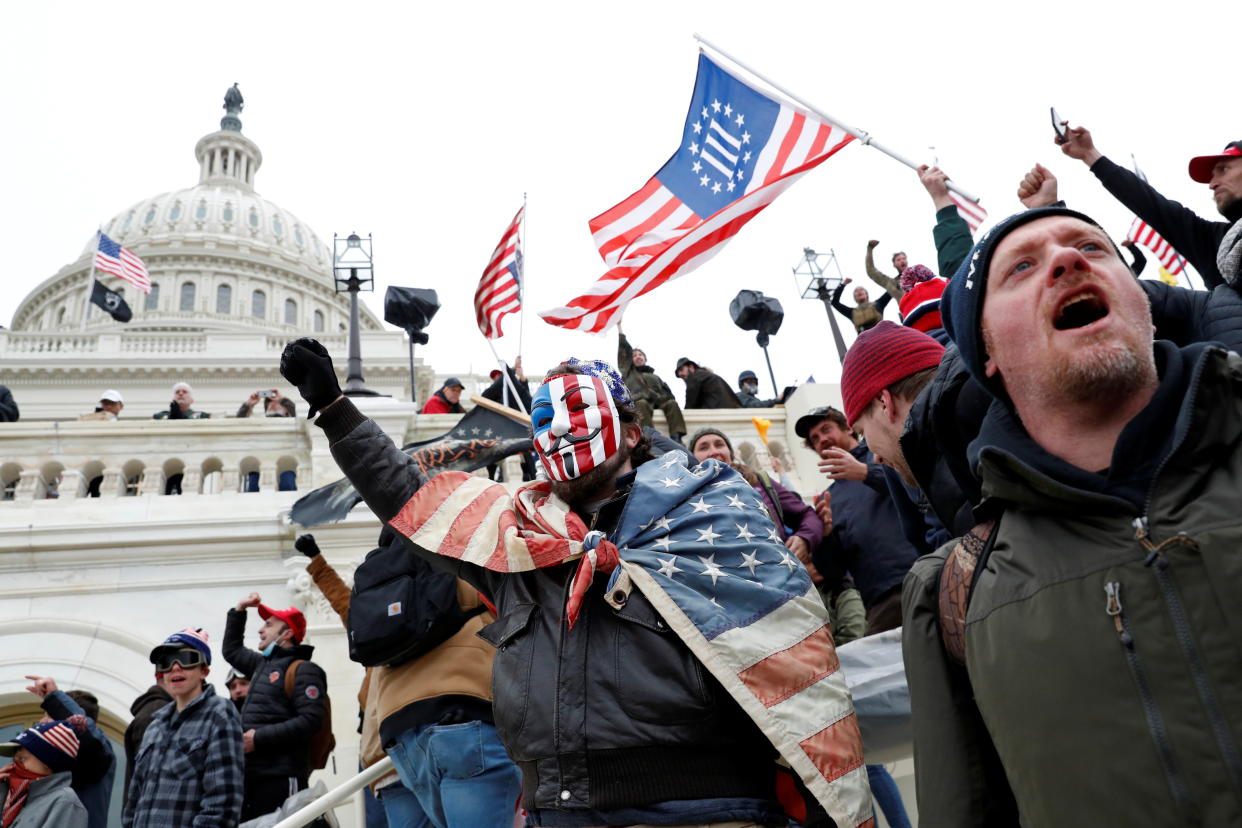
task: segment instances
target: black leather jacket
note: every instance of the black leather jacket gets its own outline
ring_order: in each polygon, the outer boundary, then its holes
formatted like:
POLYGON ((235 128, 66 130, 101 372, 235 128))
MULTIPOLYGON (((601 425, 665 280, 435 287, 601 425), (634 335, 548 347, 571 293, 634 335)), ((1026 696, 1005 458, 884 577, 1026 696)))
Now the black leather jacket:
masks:
MULTIPOLYGON (((604 601, 605 578, 596 578, 573 629, 567 630, 563 609, 576 563, 519 573, 497 573, 413 547, 416 552, 475 586, 496 605, 499 619, 479 633, 498 648, 493 670, 494 717, 502 742, 523 773, 523 807, 528 809, 608 811, 670 801, 732 797, 774 800, 773 746, 635 589, 619 611, 604 601)), ((326 430, 335 459, 381 521, 391 519, 417 490, 407 458, 373 422, 362 416, 349 400, 340 400, 316 421, 326 430)), ((605 531, 614 526, 626 499, 623 494, 583 519, 605 531)))

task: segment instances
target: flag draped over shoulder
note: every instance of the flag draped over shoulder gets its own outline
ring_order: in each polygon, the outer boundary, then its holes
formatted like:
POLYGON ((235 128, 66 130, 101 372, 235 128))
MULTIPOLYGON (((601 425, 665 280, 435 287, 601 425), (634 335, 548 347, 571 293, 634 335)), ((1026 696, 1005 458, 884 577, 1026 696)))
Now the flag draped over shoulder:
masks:
POLYGON ((94 261, 94 267, 99 270, 111 274, 128 282, 144 293, 151 293, 151 283, 148 271, 142 260, 131 251, 123 247, 100 231, 94 261))
POLYGON ((521 309, 522 293, 522 267, 521 228, 525 207, 521 207, 509 225, 495 249, 482 275, 474 297, 476 319, 481 333, 489 340, 503 336, 501 325, 502 316, 521 309))
POLYGON ((516 496, 499 484, 462 474, 442 474, 423 487, 389 523, 391 527, 422 548, 498 572, 517 572, 580 561, 575 583, 598 568, 613 573, 605 593, 613 597, 625 580, 639 591, 771 741, 839 827, 874 826, 859 726, 829 632, 827 612, 803 565, 781 543, 776 529, 755 493, 736 471, 712 459, 687 469, 684 453, 674 451, 639 466, 621 521, 608 538, 615 559, 606 563, 578 518, 542 484, 521 488, 516 496), (544 491, 537 503, 522 501, 544 491))
POLYGON ((853 140, 844 129, 761 92, 725 71, 705 55, 700 54, 696 81, 680 147, 648 183, 624 201, 589 221, 594 241, 609 270, 583 294, 568 301, 565 306, 541 312, 540 316, 552 325, 598 333, 615 324, 628 302, 704 263, 755 216, 797 180, 853 140))

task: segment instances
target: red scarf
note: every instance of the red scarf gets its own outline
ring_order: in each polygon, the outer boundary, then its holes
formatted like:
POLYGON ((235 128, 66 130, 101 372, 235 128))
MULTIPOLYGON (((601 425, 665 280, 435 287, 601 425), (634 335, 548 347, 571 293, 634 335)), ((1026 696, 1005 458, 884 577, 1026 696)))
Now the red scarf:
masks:
POLYGON ((21 765, 14 763, 12 770, 7 777, 9 790, 3 806, 2 818, 0 816, 0 828, 8 828, 16 819, 26 803, 30 784, 36 780, 45 778, 48 774, 39 774, 31 771, 21 765))

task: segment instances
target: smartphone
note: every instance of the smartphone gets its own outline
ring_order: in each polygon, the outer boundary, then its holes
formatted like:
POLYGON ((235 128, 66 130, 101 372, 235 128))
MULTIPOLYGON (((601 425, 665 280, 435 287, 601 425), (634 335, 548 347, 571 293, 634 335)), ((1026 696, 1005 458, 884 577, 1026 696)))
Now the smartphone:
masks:
POLYGON ((1056 136, 1056 142, 1060 144, 1067 142, 1067 134, 1068 130, 1066 125, 1062 121, 1054 107, 1050 107, 1050 114, 1052 123, 1056 136))
POLYGON ((277 395, 275 391, 271 390, 264 390, 259 392, 259 396, 262 398, 271 399, 275 398, 277 395))

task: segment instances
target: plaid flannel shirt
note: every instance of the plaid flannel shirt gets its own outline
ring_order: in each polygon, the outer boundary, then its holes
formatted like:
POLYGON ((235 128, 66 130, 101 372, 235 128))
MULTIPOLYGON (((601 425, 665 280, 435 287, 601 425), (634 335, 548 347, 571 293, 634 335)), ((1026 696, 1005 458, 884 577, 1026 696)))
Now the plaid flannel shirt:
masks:
POLYGON ((240 718, 232 702, 216 695, 213 686, 207 685, 201 695, 179 713, 172 702, 154 714, 139 749, 122 820, 125 828, 233 828, 239 824, 243 798, 244 758, 240 718))

